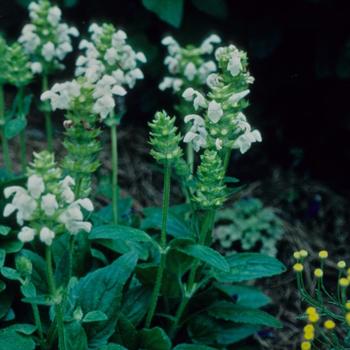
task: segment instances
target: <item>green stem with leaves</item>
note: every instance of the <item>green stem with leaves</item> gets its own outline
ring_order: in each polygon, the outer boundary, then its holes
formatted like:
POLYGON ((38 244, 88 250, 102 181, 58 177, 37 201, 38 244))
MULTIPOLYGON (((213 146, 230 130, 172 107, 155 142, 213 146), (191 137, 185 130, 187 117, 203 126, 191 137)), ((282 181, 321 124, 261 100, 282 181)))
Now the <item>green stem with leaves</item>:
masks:
POLYGON ((55 303, 55 310, 57 323, 59 343, 59 350, 67 350, 65 342, 64 329, 64 322, 62 306, 61 301, 57 302, 55 299, 60 298, 57 294, 56 284, 55 283, 53 270, 52 263, 52 255, 51 246, 46 246, 46 254, 47 276, 47 280, 50 293, 55 303))
POLYGON ((42 324, 41 320, 38 306, 34 304, 31 304, 34 318, 34 321, 38 331, 40 344, 40 348, 43 350, 45 350, 45 340, 44 340, 42 324))
POLYGON ((3 157, 6 170, 10 172, 12 171, 12 164, 9 151, 9 147, 7 138, 5 136, 5 129, 4 131, 6 119, 5 118, 5 105, 4 88, 2 84, 0 84, 0 136, 2 144, 3 157))
POLYGON ((160 254, 160 264, 157 270, 156 280, 151 299, 150 307, 146 318, 145 327, 150 328, 155 311, 156 310, 162 282, 165 266, 165 262, 167 250, 167 221, 169 208, 170 196, 171 174, 171 167, 168 161, 165 165, 164 174, 163 202, 162 205, 162 225, 161 229, 160 254))
MULTIPOLYGON (((200 265, 199 261, 200 260, 196 259, 193 264, 192 268, 191 268, 188 280, 184 287, 184 294, 175 316, 174 321, 169 333, 171 338, 175 338, 178 328, 181 319, 186 308, 188 303, 197 290, 196 285, 196 277, 197 271, 200 265)), ((202 245, 207 241, 208 234, 212 232, 215 216, 215 210, 212 209, 207 212, 202 225, 199 237, 198 243, 202 245)))
POLYGON ((119 195, 118 178, 118 145, 117 130, 117 126, 114 122, 110 127, 111 135, 111 140, 112 162, 112 182, 112 204, 113 222, 115 225, 118 224, 118 199, 119 195))
MULTIPOLYGON (((52 118, 50 109, 50 105, 47 101, 44 106, 45 110, 44 109, 45 120, 46 132, 48 147, 48 149, 51 153, 53 150, 53 135, 52 118)), ((43 74, 42 79, 42 92, 43 92, 47 91, 49 87, 48 76, 47 74, 43 74)))

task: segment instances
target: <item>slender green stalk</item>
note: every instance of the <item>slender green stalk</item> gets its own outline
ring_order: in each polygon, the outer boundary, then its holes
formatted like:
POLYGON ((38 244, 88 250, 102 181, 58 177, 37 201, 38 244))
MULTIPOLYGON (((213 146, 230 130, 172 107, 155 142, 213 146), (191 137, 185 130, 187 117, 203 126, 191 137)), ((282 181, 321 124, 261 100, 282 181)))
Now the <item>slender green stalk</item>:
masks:
POLYGON ((118 199, 119 195, 118 178, 118 149, 117 130, 117 126, 118 125, 114 124, 110 127, 111 135, 111 140, 112 162, 112 202, 113 222, 114 224, 118 224, 118 199))
MULTIPOLYGON (((53 151, 53 132, 52 121, 51 112, 48 107, 50 107, 48 102, 46 102, 45 105, 45 109, 44 113, 45 117, 46 133, 48 146, 48 150, 51 152, 53 151)), ((44 92, 48 90, 48 78, 47 74, 43 74, 42 81, 42 92, 44 92)))
POLYGON ((191 174, 193 174, 194 166, 194 152, 193 147, 191 142, 188 142, 186 148, 186 156, 187 162, 190 168, 191 174))
POLYGON ((227 150, 224 157, 224 168, 226 173, 229 165, 229 163, 231 156, 232 151, 231 150, 227 150))
POLYGON ((39 309, 37 305, 31 304, 32 308, 34 319, 35 324, 37 328, 39 334, 40 348, 43 350, 45 350, 46 346, 45 345, 45 340, 43 335, 43 331, 42 324, 40 316, 39 309))
MULTIPOLYGON (((20 156, 22 172, 25 173, 27 165, 27 157, 26 140, 26 136, 25 129, 23 129, 20 133, 19 137, 20 143, 20 156)), ((18 89, 19 100, 18 105, 18 112, 21 117, 23 118, 27 117, 23 114, 24 91, 24 86, 19 86, 18 89)))
POLYGON ((0 84, 0 136, 2 144, 3 157, 6 170, 10 172, 12 171, 12 164, 10 156, 9 149, 8 141, 5 136, 4 128, 5 124, 5 103, 4 92, 4 88, 2 84, 0 84))
POLYGON ((157 273, 155 285, 152 296, 149 310, 146 318, 145 327, 150 328, 154 314, 156 309, 161 288, 162 281, 165 267, 166 252, 167 246, 167 236, 166 238, 167 231, 166 227, 169 207, 170 195, 171 173, 171 167, 169 163, 166 163, 165 167, 164 178, 163 200, 162 207, 162 216, 161 239, 160 245, 161 247, 161 251, 160 264, 158 268, 157 273))
MULTIPOLYGON (((195 292, 196 282, 196 274, 198 269, 200 265, 198 260, 196 259, 190 271, 188 282, 184 287, 185 292, 180 304, 175 315, 174 321, 169 333, 171 338, 174 338, 178 329, 179 323, 186 308, 189 301, 195 292)), ((207 240, 208 233, 211 233, 213 227, 215 215, 215 210, 209 210, 206 215, 203 222, 199 238, 199 244, 204 244, 207 240)))
MULTIPOLYGON (((53 270, 52 263, 52 256, 51 247, 47 245, 46 250, 46 254, 47 276, 47 280, 50 293, 54 299, 58 298, 57 297, 57 292, 55 283, 53 270)), ((64 323, 62 307, 61 302, 60 302, 56 304, 55 305, 55 311, 56 315, 58 332, 59 344, 59 350, 67 350, 65 342, 64 331, 64 323)))

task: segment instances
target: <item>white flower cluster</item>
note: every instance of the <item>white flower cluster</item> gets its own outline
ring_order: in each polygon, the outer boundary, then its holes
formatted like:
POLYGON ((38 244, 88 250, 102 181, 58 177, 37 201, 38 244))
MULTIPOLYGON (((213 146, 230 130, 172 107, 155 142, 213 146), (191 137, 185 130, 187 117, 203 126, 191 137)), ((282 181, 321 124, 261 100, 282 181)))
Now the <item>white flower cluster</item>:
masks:
POLYGON ((163 90, 170 88, 175 92, 178 92, 187 86, 196 82, 201 85, 205 84, 208 76, 212 73, 216 71, 217 67, 213 60, 208 60, 206 56, 210 55, 214 50, 214 45, 221 43, 221 38, 214 34, 203 41, 203 43, 197 48, 190 47, 182 48, 175 39, 170 36, 165 37, 161 43, 167 47, 168 53, 164 61, 171 76, 166 76, 160 84, 158 89, 163 90))
POLYGON ((59 109, 64 110, 73 111, 77 104, 83 104, 85 109, 88 109, 88 112, 94 114, 99 115, 102 120, 106 118, 109 114, 113 112, 115 105, 114 95, 123 96, 126 94, 126 90, 118 84, 113 76, 108 75, 104 75, 101 80, 94 84, 86 79, 79 79, 68 82, 54 84, 51 90, 45 91, 41 96, 41 101, 50 101, 53 110, 59 109), (93 103, 89 105, 89 103, 92 99, 93 103))
MULTIPOLYGON (((238 148, 242 154, 248 151, 252 143, 262 141, 261 133, 257 130, 253 130, 248 122, 246 117, 239 109, 239 102, 249 94, 250 90, 247 88, 237 92, 235 89, 230 89, 230 82, 226 87, 219 73, 211 73, 207 78, 207 83, 211 91, 207 98, 198 91, 190 87, 183 92, 182 96, 187 102, 192 102, 196 112, 202 109, 202 116, 198 114, 190 114, 185 117, 185 123, 192 123, 192 125, 184 137, 184 143, 192 143, 194 150, 198 152, 202 148, 206 148, 209 143, 208 137, 213 137, 212 143, 217 150, 221 150, 224 146, 232 148, 238 148)), ((246 85, 252 83, 253 79, 248 72, 243 71, 243 53, 237 49, 232 44, 228 47, 221 47, 216 50, 215 55, 218 62, 227 62, 227 71, 234 78, 241 75, 246 85)))
POLYGON ((146 56, 141 52, 135 52, 133 48, 127 43, 127 36, 125 32, 121 30, 116 30, 112 25, 106 24, 101 26, 94 23, 88 28, 91 35, 91 41, 83 40, 80 43, 79 48, 84 51, 84 54, 78 57, 76 64, 76 76, 84 76, 90 81, 94 83, 103 79, 107 74, 109 82, 114 78, 114 85, 127 87, 130 89, 134 87, 137 81, 144 78, 143 71, 137 66, 141 63, 146 63, 146 56))
POLYGON ((12 202, 6 205, 3 214, 5 218, 15 212, 17 221, 22 228, 17 237, 23 242, 31 242, 37 234, 40 240, 47 245, 51 245, 56 235, 64 230, 74 235, 81 231, 89 232, 91 229, 91 223, 84 220, 82 208, 90 212, 93 211, 93 203, 87 198, 75 200, 75 196, 71 188, 74 184, 74 180, 69 176, 65 177, 58 185, 58 189, 57 193, 50 193, 42 177, 34 174, 29 177, 26 188, 18 186, 12 186, 5 188, 4 193, 6 199, 12 197, 12 202), (28 225, 23 226, 27 221, 28 225))
POLYGON ((52 6, 48 0, 40 0, 37 2, 31 2, 29 6, 29 12, 31 23, 24 26, 20 37, 18 41, 22 44, 26 52, 32 59, 31 69, 34 74, 39 74, 44 70, 48 71, 55 69, 64 68, 61 62, 73 49, 71 39, 71 37, 76 37, 80 34, 75 27, 70 27, 65 23, 61 23, 61 10, 56 6, 52 6))

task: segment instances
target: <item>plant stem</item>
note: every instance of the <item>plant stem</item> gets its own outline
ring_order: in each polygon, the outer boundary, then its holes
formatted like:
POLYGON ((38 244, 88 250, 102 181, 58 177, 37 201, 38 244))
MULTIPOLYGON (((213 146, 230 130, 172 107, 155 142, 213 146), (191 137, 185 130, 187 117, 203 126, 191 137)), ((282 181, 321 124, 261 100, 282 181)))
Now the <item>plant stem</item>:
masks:
POLYGON ((232 153, 231 149, 230 149, 226 151, 224 158, 224 167, 226 173, 228 168, 228 167, 231 156, 231 152, 232 153))
POLYGON ((194 164, 194 152, 193 147, 191 142, 188 142, 186 148, 186 154, 187 162, 190 168, 191 174, 193 174, 194 164))
MULTIPOLYGON (((49 290, 51 295, 54 300, 57 298, 57 292, 54 277, 52 265, 52 257, 51 246, 47 246, 46 249, 46 255, 47 275, 47 279, 49 290)), ((61 301, 59 303, 55 304, 55 310, 57 322, 59 342, 59 350, 67 350, 66 347, 64 333, 64 322, 61 301)))
MULTIPOLYGON (((199 262, 197 258, 194 262, 189 274, 188 283, 184 286, 185 292, 180 304, 178 308, 175 316, 174 321, 169 333, 171 338, 175 338, 178 327, 180 321, 189 301, 195 292, 196 282, 196 276, 197 270, 199 266, 199 262)), ((206 242, 208 234, 212 231, 215 215, 215 210, 209 210, 206 215, 203 222, 199 238, 199 244, 203 244, 206 242)))
POLYGON ((119 195, 118 178, 118 149, 117 130, 117 126, 118 125, 114 124, 110 127, 111 134, 112 168, 112 202, 113 222, 114 224, 118 224, 118 199, 119 195))
MULTIPOLYGON (((20 156, 22 172, 25 173, 27 165, 26 138, 25 127, 20 133, 19 137, 20 143, 20 156)), ((24 89, 23 85, 22 87, 21 85, 19 88, 18 86, 18 96, 19 100, 18 105, 18 113, 21 118, 26 118, 26 117, 23 113, 24 90, 24 89)))
POLYGON ((40 316, 39 309, 37 305, 31 304, 35 323, 35 324, 38 330, 40 343, 40 348, 43 350, 46 348, 45 345, 45 341, 44 339, 42 325, 40 316))
POLYGON ((171 173, 171 168, 169 163, 166 163, 165 167, 164 176, 163 200, 162 207, 162 216, 161 239, 161 251, 160 264, 157 270, 157 274, 152 296, 149 310, 146 318, 145 327, 150 328, 154 314, 156 309, 161 288, 162 281, 165 267, 166 252, 167 246, 167 236, 166 238, 167 230, 167 221, 169 206, 170 195, 171 173))
POLYGON ((4 130, 5 122, 5 105, 4 88, 2 84, 0 84, 0 134, 2 145, 3 157, 6 170, 10 172, 12 171, 12 165, 10 156, 9 151, 9 147, 7 137, 6 139, 4 130))
MULTIPOLYGON (((51 153, 53 150, 53 132, 52 123, 51 112, 48 107, 50 107, 48 102, 45 102, 45 109, 44 113, 45 117, 46 132, 48 147, 48 149, 51 153)), ((43 74, 42 81, 42 92, 44 92, 48 90, 48 78, 47 74, 43 74)))

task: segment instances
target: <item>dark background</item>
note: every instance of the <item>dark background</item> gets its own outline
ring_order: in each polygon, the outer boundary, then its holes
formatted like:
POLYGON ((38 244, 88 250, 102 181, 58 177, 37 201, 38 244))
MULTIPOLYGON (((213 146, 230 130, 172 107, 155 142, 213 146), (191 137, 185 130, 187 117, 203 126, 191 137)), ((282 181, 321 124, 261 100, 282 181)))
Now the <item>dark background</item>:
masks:
MULTIPOLYGON (((269 175, 276 166, 286 170, 293 169, 303 175, 307 175, 325 182, 335 189, 344 193, 349 193, 350 161, 350 145, 349 141, 350 119, 350 11, 348 0, 296 0, 292 1, 254 0, 226 0, 226 8, 216 8, 214 0, 202 0, 214 4, 211 15, 199 10, 194 1, 185 0, 183 18, 180 28, 176 28, 166 23, 144 7, 141 0, 108 1, 104 0, 65 0, 71 6, 64 8, 64 18, 78 27, 82 34, 86 34, 88 24, 95 20, 107 20, 127 31, 134 45, 145 52, 149 60, 144 70, 146 78, 127 98, 128 113, 123 122, 145 129, 146 123, 157 109, 164 108, 171 112, 173 101, 169 93, 158 91, 157 86, 165 70, 162 63, 165 53, 159 42, 162 37, 170 32, 181 44, 200 43, 210 32, 217 32, 225 42, 232 42, 249 53, 251 72, 256 79, 250 98, 251 106, 247 114, 252 124, 261 130, 264 139, 262 144, 253 147, 252 151, 238 163, 239 173, 252 179, 269 175)), ((0 0, 0 30, 10 39, 16 39, 28 17, 24 5, 25 0, 0 0)), ((71 78, 73 63, 68 69, 58 79, 71 78)), ((70 63, 74 62, 71 54, 70 63)))

